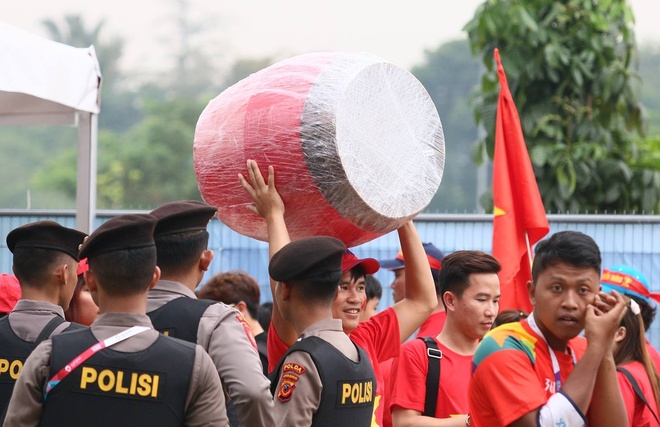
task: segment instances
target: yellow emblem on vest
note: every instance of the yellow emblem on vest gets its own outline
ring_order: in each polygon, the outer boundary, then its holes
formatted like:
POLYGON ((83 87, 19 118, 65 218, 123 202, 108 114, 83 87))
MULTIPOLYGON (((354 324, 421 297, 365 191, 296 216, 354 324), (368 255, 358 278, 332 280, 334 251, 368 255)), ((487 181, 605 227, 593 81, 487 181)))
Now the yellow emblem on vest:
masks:
POLYGON ((6 359, 0 358, 0 379, 4 377, 8 374, 12 380, 16 380, 21 371, 23 367, 23 361, 18 359, 6 359))
POLYGON ((145 397, 157 398, 160 379, 160 375, 155 374, 131 372, 127 373, 121 370, 104 369, 100 371, 92 367, 83 366, 80 382, 80 389, 85 390, 89 390, 95 388, 103 392, 127 395, 135 395, 145 397))

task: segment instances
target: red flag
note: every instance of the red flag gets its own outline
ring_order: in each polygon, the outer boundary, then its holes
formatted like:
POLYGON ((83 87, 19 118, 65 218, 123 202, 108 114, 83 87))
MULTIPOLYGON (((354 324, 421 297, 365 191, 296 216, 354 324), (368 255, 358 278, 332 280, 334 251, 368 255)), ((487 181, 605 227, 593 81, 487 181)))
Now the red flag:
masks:
POLYGON ((525 284, 531 279, 530 259, 532 254, 528 252, 533 245, 549 232, 549 226, 534 174, 521 128, 519 116, 511 95, 504 70, 500 60, 498 48, 494 53, 500 85, 496 121, 495 145, 493 167, 493 189, 494 209, 492 254, 500 263, 502 268, 499 274, 501 289, 500 310, 511 309, 531 311, 532 307, 525 284))

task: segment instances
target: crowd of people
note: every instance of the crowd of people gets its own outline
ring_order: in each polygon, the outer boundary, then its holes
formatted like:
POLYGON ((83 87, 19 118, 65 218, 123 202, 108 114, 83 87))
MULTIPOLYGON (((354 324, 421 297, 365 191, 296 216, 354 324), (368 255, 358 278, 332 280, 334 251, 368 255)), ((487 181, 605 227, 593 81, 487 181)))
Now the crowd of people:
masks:
POLYGON ((393 260, 360 259, 336 238, 318 235, 291 241, 284 218, 285 206, 275 186, 274 168, 264 177, 255 161, 247 161, 247 174, 238 176, 240 184, 254 203, 248 208, 265 219, 268 229, 271 303, 261 304, 260 286, 246 271, 223 272, 202 283, 215 254, 208 247, 207 225, 217 209, 199 201, 168 202, 147 214, 125 214, 108 220, 89 235, 51 221, 37 221, 11 230, 6 243, 13 256, 13 274, 0 274, 0 418, 5 426, 161 425, 166 426, 541 426, 639 427, 660 426, 660 356, 644 335, 655 318, 657 296, 642 273, 622 264, 603 270, 600 250, 591 237, 577 231, 559 231, 536 245, 528 292, 534 311, 500 310, 499 260, 482 251, 460 250, 446 255, 431 243, 423 243, 411 221, 397 229, 401 250, 393 260), (393 272, 394 306, 377 310, 383 287, 373 276, 381 267, 393 272))

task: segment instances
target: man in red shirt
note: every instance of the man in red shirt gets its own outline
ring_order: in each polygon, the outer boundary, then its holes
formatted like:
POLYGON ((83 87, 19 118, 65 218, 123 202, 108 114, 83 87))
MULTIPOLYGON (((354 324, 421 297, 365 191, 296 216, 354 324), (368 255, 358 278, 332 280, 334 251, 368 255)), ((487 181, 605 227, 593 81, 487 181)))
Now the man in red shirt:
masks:
POLYGON ((472 358, 481 338, 489 331, 497 314, 500 291, 498 274, 500 266, 496 259, 484 252, 463 250, 454 252, 444 258, 439 277, 440 293, 447 317, 444 327, 438 335, 432 338, 440 353, 438 361, 440 365, 435 402, 426 402, 432 397, 427 389, 427 378, 431 361, 426 344, 422 339, 415 339, 402 345, 399 357, 395 359, 392 375, 391 406, 394 426, 419 425, 425 421, 428 425, 465 426, 469 410, 467 390, 471 374, 472 358))
MULTIPOLYGON (((426 319, 437 304, 434 283, 421 241, 411 220, 398 229, 400 242, 407 261, 406 297, 402 301, 374 316, 368 321, 359 323, 359 314, 366 302, 365 285, 365 273, 375 272, 369 265, 372 261, 360 260, 354 267, 349 267, 351 258, 348 254, 344 255, 342 275, 333 307, 333 317, 341 320, 343 329, 353 342, 366 351, 372 363, 377 384, 374 402, 374 413, 371 426, 382 426, 384 412, 382 375, 378 363, 398 355, 401 342, 411 335, 426 319)), ((270 257, 291 241, 284 220, 284 204, 275 187, 275 175, 273 167, 269 167, 268 182, 265 181, 255 160, 247 160, 248 180, 240 174, 239 178, 243 187, 253 200, 251 210, 265 218, 268 226, 269 250, 270 257)), ((275 300, 268 335, 269 371, 275 367, 280 358, 298 337, 291 324, 284 321, 275 300)), ((277 282, 271 281, 271 291, 275 288, 277 282)))
POLYGON ((587 422, 590 427, 626 426, 627 416, 617 381, 613 352, 613 338, 627 307, 622 295, 614 291, 611 295, 600 292, 601 255, 594 240, 581 232, 562 231, 537 244, 528 290, 534 309, 528 318, 520 322, 501 325, 487 334, 478 347, 473 360, 473 374, 468 387, 471 425, 486 427, 510 426, 517 427, 584 426, 587 422), (577 337, 583 329, 586 339, 577 337))
MULTIPOLYGON (((424 250, 430 266, 432 276, 435 282, 435 286, 438 304, 431 314, 420 327, 417 336, 435 336, 440 333, 445 323, 446 315, 444 306, 441 302, 442 297, 440 293, 440 287, 438 279, 443 259, 445 255, 436 246, 431 243, 423 243, 424 250)), ((400 250, 394 259, 381 261, 380 262, 382 268, 392 271, 396 275, 390 286, 393 292, 394 303, 401 301, 404 297, 406 288, 405 284, 406 272, 404 253, 400 250)))

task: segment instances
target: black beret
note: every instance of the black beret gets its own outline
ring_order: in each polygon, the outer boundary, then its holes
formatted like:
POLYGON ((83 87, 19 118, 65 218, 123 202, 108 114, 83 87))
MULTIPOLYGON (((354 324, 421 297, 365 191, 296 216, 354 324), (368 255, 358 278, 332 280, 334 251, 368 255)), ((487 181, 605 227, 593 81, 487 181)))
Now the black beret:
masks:
POLYGON ((199 230, 206 230, 209 222, 217 212, 217 208, 198 201, 178 201, 164 204, 151 212, 158 220, 154 234, 155 238, 159 236, 199 230))
POLYGON ((77 261, 79 260, 78 250, 79 246, 85 238, 87 234, 74 229, 67 228, 54 221, 48 220, 43 220, 21 226, 13 230, 7 235, 6 242, 9 249, 13 254, 15 248, 27 247, 53 250, 63 252, 71 256, 77 261))
POLYGON ((110 219, 97 228, 82 245, 80 252, 80 258, 89 258, 106 253, 129 249, 136 249, 155 246, 154 242, 153 233, 157 221, 155 217, 147 214, 125 214, 110 219))
POLYGON ((346 248, 343 242, 335 238, 323 236, 316 236, 297 240, 288 244, 274 254, 269 264, 269 274, 272 279, 279 282, 286 281, 304 279, 323 273, 336 272, 341 272, 342 266, 342 258, 346 248))

